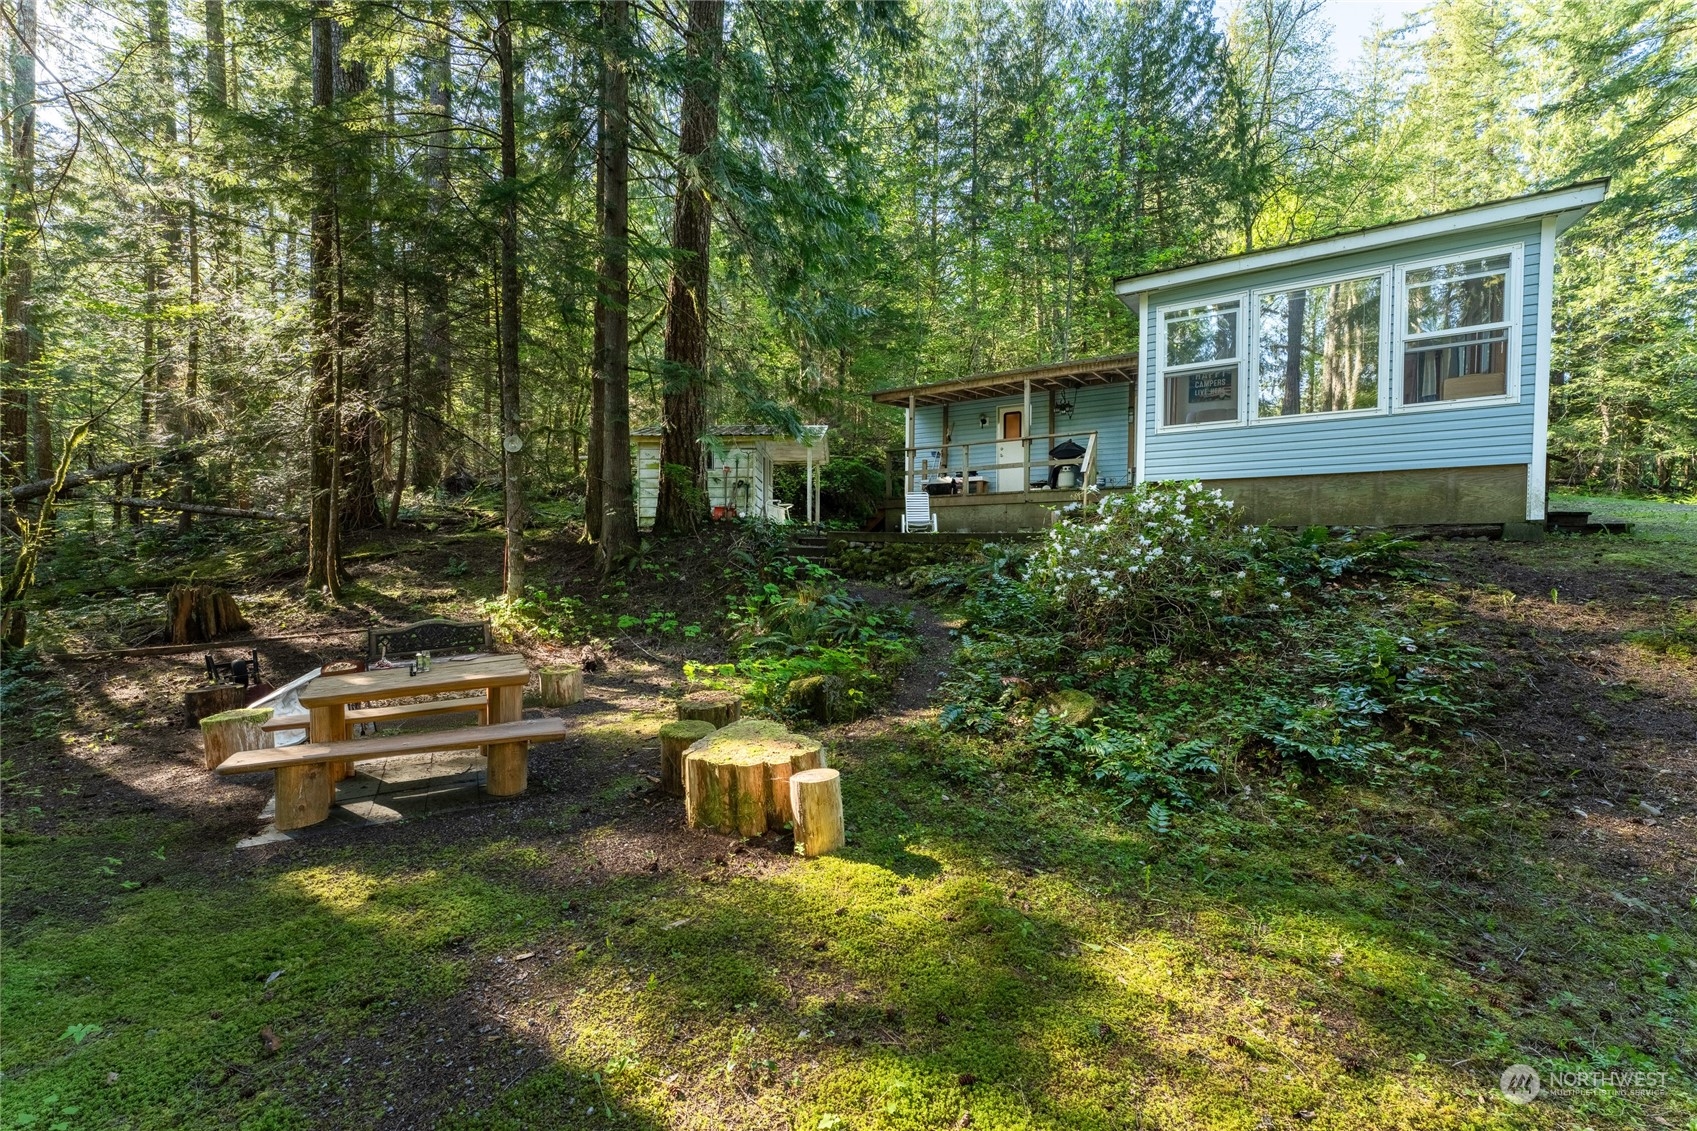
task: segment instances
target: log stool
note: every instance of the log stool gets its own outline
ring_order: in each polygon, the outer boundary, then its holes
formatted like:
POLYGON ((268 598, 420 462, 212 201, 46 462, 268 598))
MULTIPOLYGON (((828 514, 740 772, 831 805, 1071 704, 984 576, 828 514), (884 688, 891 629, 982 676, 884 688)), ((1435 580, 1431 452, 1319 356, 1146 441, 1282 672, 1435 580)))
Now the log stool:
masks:
POLYGON ((734 692, 714 691, 697 691, 685 695, 678 703, 677 712, 679 720, 700 720, 708 722, 716 728, 722 728, 739 721, 742 700, 740 695, 734 692))
POLYGON ((581 668, 575 665, 542 669, 540 673, 541 700, 544 707, 557 708, 571 705, 580 702, 584 696, 583 673, 581 668))
POLYGON ((660 787, 662 792, 674 796, 683 796, 685 792, 683 770, 685 754, 689 747, 717 729, 711 723, 697 719, 682 719, 664 724, 659 731, 661 759, 660 770, 660 787))
POLYGON ((793 774, 789 780, 796 854, 813 858, 837 850, 845 846, 844 824, 839 771, 827 768, 806 769, 793 774))
POLYGON ((244 750, 267 749, 274 747, 273 733, 262 729, 273 713, 271 708, 245 708, 225 711, 205 717, 200 721, 206 765, 209 770, 214 770, 233 754, 244 750))
POLYGON ((792 819, 789 782, 794 773, 823 766, 825 753, 818 740, 790 733, 778 723, 748 719, 714 731, 690 745, 685 755, 684 776, 687 822, 690 827, 756 837, 773 828, 780 828, 792 819))

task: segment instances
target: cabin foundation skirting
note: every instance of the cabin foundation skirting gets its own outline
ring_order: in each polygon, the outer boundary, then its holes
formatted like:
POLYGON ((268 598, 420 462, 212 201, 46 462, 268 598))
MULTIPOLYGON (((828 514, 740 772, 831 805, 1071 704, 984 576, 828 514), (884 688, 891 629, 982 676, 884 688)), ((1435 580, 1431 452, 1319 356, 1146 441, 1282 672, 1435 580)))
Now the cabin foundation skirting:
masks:
MULTIPOLYGON (((932 511, 937 516, 939 531, 945 533, 979 533, 990 534, 1025 531, 1045 531, 1054 523, 1056 508, 1080 500, 1079 492, 1046 491, 1025 493, 1013 492, 1010 497, 998 495, 941 497, 932 500, 932 511), (1041 502, 1032 497, 1041 496, 1041 502)), ((900 530, 902 512, 901 500, 885 503, 885 530, 900 530)))
POLYGON ((1213 480, 1204 480, 1235 502, 1250 521, 1283 526, 1329 525, 1354 526, 1525 524, 1528 477, 1525 463, 1492 466, 1213 480))

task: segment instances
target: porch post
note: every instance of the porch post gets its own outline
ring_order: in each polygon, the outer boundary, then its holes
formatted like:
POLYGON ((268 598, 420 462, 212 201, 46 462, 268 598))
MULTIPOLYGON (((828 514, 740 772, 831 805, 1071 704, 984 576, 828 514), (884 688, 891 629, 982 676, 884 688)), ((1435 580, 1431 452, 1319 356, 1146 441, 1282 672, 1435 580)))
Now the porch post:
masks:
POLYGON ((1031 481, 1030 476, 1032 457, 1030 436, 1034 433, 1031 427, 1031 385, 1029 377, 1024 380, 1023 395, 1022 423, 1024 460, 1023 475, 1020 489, 1023 494, 1029 492, 1031 481))
POLYGON ((906 429, 904 461, 904 494, 914 489, 913 474, 915 439, 915 417, 916 403, 914 394, 910 394, 906 411, 906 429))
POLYGON ((811 446, 807 449, 806 464, 806 518, 809 526, 815 521, 814 514, 815 508, 814 493, 813 457, 811 446))

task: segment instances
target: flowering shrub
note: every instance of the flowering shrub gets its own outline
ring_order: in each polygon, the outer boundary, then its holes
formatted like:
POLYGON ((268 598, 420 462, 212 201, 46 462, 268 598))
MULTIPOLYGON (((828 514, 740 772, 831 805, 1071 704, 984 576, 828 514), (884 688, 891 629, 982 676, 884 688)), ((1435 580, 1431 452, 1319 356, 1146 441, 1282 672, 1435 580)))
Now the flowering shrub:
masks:
POLYGON ((1026 581, 1035 590, 1049 594, 1066 609, 1074 636, 1087 645, 1109 643, 1169 646, 1182 652, 1215 641, 1258 613, 1276 614, 1295 598, 1262 531, 1242 523, 1219 491, 1193 482, 1144 483, 1129 491, 1106 496, 1094 507, 1054 527, 1031 561, 1026 581))

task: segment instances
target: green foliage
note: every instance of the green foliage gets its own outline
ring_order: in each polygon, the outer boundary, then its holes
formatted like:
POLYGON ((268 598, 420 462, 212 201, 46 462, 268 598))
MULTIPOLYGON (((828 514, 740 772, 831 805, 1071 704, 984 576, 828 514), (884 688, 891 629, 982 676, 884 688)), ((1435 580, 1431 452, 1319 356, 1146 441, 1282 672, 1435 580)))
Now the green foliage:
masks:
POLYGON ((1096 783, 1164 830, 1259 759, 1296 773, 1371 774, 1392 766, 1424 771, 1438 758, 1434 748, 1483 710, 1477 675, 1486 664, 1477 651, 1453 641, 1444 627, 1399 614, 1356 587, 1416 576, 1399 540, 1381 535, 1333 537, 1322 527, 1292 534, 1243 525, 1223 499, 1195 483, 1149 484, 1108 498, 1059 527, 1032 553, 1022 579, 1004 554, 987 552, 972 566, 931 567, 926 583, 941 589, 970 585, 960 643, 940 719, 943 728, 1009 741, 1044 771, 1096 783), (1043 707, 1057 687, 1086 691, 1101 709, 1088 725, 1070 725, 1043 707))
POLYGON ((755 708, 770 713, 780 713, 791 681, 817 675, 841 681, 846 704, 857 714, 887 690, 892 679, 916 654, 911 614, 902 609, 877 607, 843 589, 838 575, 811 562, 786 563, 777 571, 782 580, 756 581, 727 618, 737 655, 736 674, 746 682, 744 694, 755 708))
POLYGON ((550 593, 545 586, 527 586, 523 598, 497 597, 480 602, 479 608, 490 621, 494 630, 508 640, 520 634, 555 643, 584 643, 591 639, 603 620, 592 613, 579 598, 563 593, 550 593))
POLYGON ((1697 611, 1683 611, 1672 607, 1663 625, 1654 628, 1633 631, 1627 634, 1627 639, 1639 647, 1656 654, 1683 661, 1697 660, 1697 611))
MULTIPOLYGON (((859 528, 883 507, 885 492, 884 472, 880 466, 854 457, 834 453, 830 463, 815 468, 822 516, 831 524, 859 528)), ((791 463, 777 467, 774 477, 774 495, 795 505, 794 515, 799 516, 804 512, 806 470, 791 463)))

